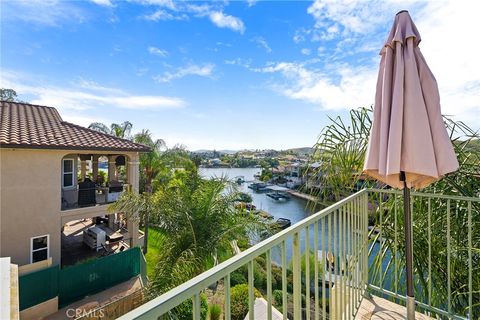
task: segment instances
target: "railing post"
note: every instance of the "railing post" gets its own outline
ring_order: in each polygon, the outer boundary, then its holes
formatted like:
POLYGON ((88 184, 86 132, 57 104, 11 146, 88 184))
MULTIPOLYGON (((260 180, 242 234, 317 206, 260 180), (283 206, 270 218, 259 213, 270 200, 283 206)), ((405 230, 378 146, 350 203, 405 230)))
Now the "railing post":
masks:
POLYGON ((319 288, 318 284, 319 280, 318 255, 318 221, 314 223, 314 298, 315 304, 314 308, 315 312, 315 316, 314 318, 315 320, 319 320, 319 314, 320 310, 319 305, 319 294, 318 292, 319 288))
POLYGON ((193 320, 199 320, 201 319, 200 304, 200 294, 198 293, 196 294, 195 294, 192 300, 193 304, 193 320))
POLYGON ((473 248, 472 241, 472 205, 471 201, 468 201, 467 207, 468 215, 467 221, 468 227, 468 270, 469 268, 468 277, 468 289, 469 293, 468 295, 469 315, 469 319, 473 319, 473 300, 472 295, 473 291, 472 280, 472 272, 473 274, 472 267, 472 246, 473 248))
MULTIPOLYGON (((288 310, 287 283, 287 272, 286 251, 286 244, 285 240, 283 240, 281 246, 282 255, 281 261, 282 259, 282 310, 288 310)), ((283 311, 283 320, 287 320, 287 312, 283 311)))
POLYGON ((268 302, 267 309, 267 320, 271 320, 272 318, 272 268, 272 264, 271 266, 272 260, 271 255, 271 250, 268 250, 266 254, 266 258, 267 286, 267 304, 268 302))
POLYGON ((321 218, 321 226, 322 248, 322 264, 323 268, 322 273, 322 320, 326 320, 326 285, 325 281, 326 275, 325 273, 327 269, 326 259, 325 244, 325 218, 321 218))
POLYGON ((306 311, 306 320, 310 320, 310 239, 310 226, 306 226, 305 233, 305 279, 306 299, 305 297, 306 303, 305 307, 306 311))
POLYGON ((230 274, 227 274, 224 278, 225 298, 225 305, 224 310, 225 320, 230 320, 231 318, 231 300, 230 281, 230 274))
POLYGON ((367 290, 368 284, 368 270, 369 268, 368 261, 368 213, 369 215, 368 208, 368 191, 366 191, 363 198, 363 204, 364 226, 363 239, 364 239, 363 256, 364 261, 363 262, 364 280, 363 278, 364 284, 364 290, 367 290))
POLYGON ((301 306, 301 264, 300 245, 299 234, 297 231, 293 236, 293 292, 294 314, 294 319, 302 319, 301 306))
POLYGON ((254 314, 254 305, 255 301, 254 286, 254 278, 253 267, 254 269, 253 261, 255 260, 251 260, 248 264, 248 283, 249 303, 249 320, 253 320, 255 319, 254 314))

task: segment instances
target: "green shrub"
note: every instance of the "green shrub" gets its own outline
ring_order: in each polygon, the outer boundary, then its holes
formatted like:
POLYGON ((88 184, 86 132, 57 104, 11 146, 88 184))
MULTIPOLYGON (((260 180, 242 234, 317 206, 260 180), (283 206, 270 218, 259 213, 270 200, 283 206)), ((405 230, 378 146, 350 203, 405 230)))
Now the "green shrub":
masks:
POLYGON ((260 257, 255 258, 255 262, 264 269, 266 268, 266 259, 262 256, 258 256, 260 257))
MULTIPOLYGON (((310 282, 313 281, 315 274, 315 253, 310 251, 309 256, 309 278, 310 282)), ((305 283, 306 281, 305 277, 306 273, 306 257, 307 253, 304 253, 301 257, 301 262, 302 282, 305 283)), ((317 261, 319 274, 318 275, 319 279, 321 279, 323 275, 323 264, 320 258, 319 257, 317 261)), ((289 269, 293 271, 293 260, 291 260, 289 264, 289 269)))
POLYGON ((262 289, 266 289, 266 271, 259 266, 261 265, 255 264, 254 269, 253 275, 254 277, 254 286, 257 288, 262 289))
MULTIPOLYGON (((248 284, 241 284, 231 288, 231 316, 232 320, 243 320, 248 313, 249 305, 249 301, 248 284)), ((256 289, 254 289, 254 293, 255 297, 261 297, 260 292, 256 289)))
MULTIPOLYGON (((191 320, 193 313, 193 304, 191 298, 178 306, 172 310, 172 317, 170 318, 181 320, 191 320)), ((208 311, 208 303, 206 295, 203 292, 200 296, 200 314, 202 320, 206 320, 208 311)))
POLYGON ((232 287, 237 285, 239 284, 243 284, 247 283, 247 279, 246 278, 241 272, 237 271, 234 272, 230 274, 230 284, 232 287))
POLYGON ((274 265, 272 265, 272 286, 273 290, 277 290, 275 289, 281 290, 282 288, 282 268, 274 265))
POLYGON ((209 307, 209 312, 210 320, 220 320, 221 312, 222 314, 222 309, 220 305, 216 304, 211 304, 209 307))
POLYGON ((275 306, 275 307, 282 306, 283 302, 283 299, 282 290, 274 290, 272 294, 273 296, 273 302, 275 306))

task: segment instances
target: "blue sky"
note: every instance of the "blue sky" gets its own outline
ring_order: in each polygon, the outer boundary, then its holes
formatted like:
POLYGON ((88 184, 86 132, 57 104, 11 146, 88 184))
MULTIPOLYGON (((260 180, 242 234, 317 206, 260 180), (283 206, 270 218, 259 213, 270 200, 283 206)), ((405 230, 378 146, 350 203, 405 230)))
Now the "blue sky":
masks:
POLYGON ((25 101, 57 107, 65 120, 83 125, 96 121, 107 123, 127 121, 134 123, 134 132, 147 128, 171 146, 179 142, 192 150, 207 148, 212 149, 274 148, 282 149, 312 145, 330 116, 346 115, 348 109, 372 104, 379 58, 378 53, 391 26, 395 13, 403 8, 409 10, 422 36, 421 48, 439 83, 443 112, 466 122, 476 129, 480 129, 480 65, 477 55, 478 42, 473 42, 469 31, 478 9, 475 1, 314 1, 222 1, 214 2, 153 0, 37 1, 6 1, 1 2, 1 86, 14 88, 25 101), (453 37, 457 46, 468 43, 468 50, 460 50, 450 42, 453 37))

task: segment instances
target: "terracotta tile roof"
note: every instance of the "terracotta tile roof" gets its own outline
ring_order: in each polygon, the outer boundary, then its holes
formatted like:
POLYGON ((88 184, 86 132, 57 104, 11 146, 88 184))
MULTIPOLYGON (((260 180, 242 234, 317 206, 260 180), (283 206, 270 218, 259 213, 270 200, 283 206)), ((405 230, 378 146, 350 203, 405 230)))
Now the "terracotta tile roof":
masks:
POLYGON ((124 139, 119 138, 67 122, 63 121, 56 109, 52 107, 42 106, 23 103, 9 102, 0 101, 0 147, 5 148, 25 148, 48 149, 68 149, 116 151, 127 151, 148 152, 150 149, 146 146, 124 139))

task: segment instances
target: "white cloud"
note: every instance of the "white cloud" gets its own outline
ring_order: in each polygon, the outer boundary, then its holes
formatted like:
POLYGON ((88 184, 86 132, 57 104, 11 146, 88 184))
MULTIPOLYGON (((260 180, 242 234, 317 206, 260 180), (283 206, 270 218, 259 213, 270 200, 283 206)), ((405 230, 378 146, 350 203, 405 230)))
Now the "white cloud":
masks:
POLYGON ((307 48, 303 48, 302 47, 301 52, 303 55, 307 55, 307 56, 311 54, 311 50, 307 48))
POLYGON ((113 2, 112 4, 111 0, 89 0, 92 2, 96 4, 102 6, 111 7, 113 6, 113 2))
MULTIPOLYGON (((310 29, 298 29, 293 39, 297 43, 305 41, 328 41, 335 39, 333 46, 322 44, 316 52, 323 60, 316 58, 301 62, 282 62, 270 63, 260 68, 254 68, 238 60, 224 61, 228 64, 241 65, 255 72, 282 75, 269 81, 270 88, 289 98, 312 103, 322 109, 339 110, 372 105, 374 100, 379 59, 378 53, 390 29, 395 13, 406 7, 410 12, 422 36, 420 47, 438 81, 444 114, 454 115, 458 120, 462 120, 478 129, 480 121, 480 61, 477 56, 480 45, 471 41, 471 33, 465 31, 471 29, 471 21, 475 21, 477 11, 476 4, 471 2, 446 1, 438 2, 401 2, 392 1, 385 3, 350 0, 348 1, 316 1, 307 11, 315 17, 315 25, 310 29), (468 50, 459 49, 463 44, 468 50)), ((301 49, 303 54, 311 53, 308 49, 301 49)))
POLYGON ((71 2, 56 0, 18 0, 16 1, 2 1, 1 5, 2 13, 2 20, 18 20, 37 25, 41 25, 53 27, 58 26, 63 22, 71 22, 80 23, 85 20, 85 12, 71 2))
POLYGON ((364 33, 372 31, 380 24, 389 18, 391 9, 405 5, 409 2, 408 1, 401 4, 391 1, 387 2, 385 1, 345 0, 341 1, 335 0, 317 0, 309 7, 307 12, 313 16, 316 22, 314 28, 326 30, 326 34, 338 34, 340 27, 347 33, 364 33))
POLYGON ((221 28, 228 28, 234 31, 241 32, 239 33, 243 34, 245 30, 245 28, 244 24, 242 20, 236 17, 229 15, 227 15, 220 11, 214 11, 209 14, 209 16, 210 20, 217 26, 221 28))
POLYGON ((260 68, 253 69, 253 71, 265 73, 279 73, 283 75, 285 82, 272 85, 274 90, 292 99, 300 100, 317 105, 323 109, 330 110, 339 110, 371 105, 374 94, 370 88, 374 88, 375 84, 375 71, 367 68, 361 67, 353 69, 347 66, 338 65, 334 69, 334 74, 331 73, 327 74, 323 71, 310 68, 305 63, 285 62, 281 62, 260 68), (339 81, 334 81, 333 78, 339 78, 339 81))
POLYGON ((168 51, 152 46, 148 47, 148 49, 150 54, 159 56, 164 57, 168 56, 168 51))
POLYGON ((201 66, 192 64, 179 68, 173 72, 166 72, 160 75, 154 77, 155 80, 161 83, 166 83, 176 79, 184 78, 182 77, 193 75, 205 77, 211 77, 214 69, 214 64, 208 63, 201 66))
POLYGON ((480 44, 472 40, 472 35, 470 31, 472 27, 472 21, 476 21, 480 5, 477 1, 449 1, 447 2, 431 2, 425 9, 415 14, 411 13, 422 38, 420 46, 422 52, 438 82, 441 98, 442 110, 444 114, 456 115, 459 119, 464 120, 468 123, 475 125, 476 129, 480 129, 480 62, 478 55, 480 44))
POLYGON ((272 51, 268 43, 263 37, 257 36, 258 37, 254 37, 251 41, 255 42, 258 46, 264 49, 267 53, 271 53, 272 51))
POLYGON ((254 6, 257 2, 257 0, 247 0, 248 7, 250 7, 254 6))
POLYGON ((224 60, 224 63, 228 65, 238 65, 244 67, 248 69, 252 69, 251 66, 252 60, 250 59, 244 59, 237 57, 237 58, 229 60, 224 60))
POLYGON ((172 13, 168 12, 165 10, 160 9, 149 15, 144 15, 144 19, 152 21, 158 21, 165 20, 163 21, 170 20, 188 20, 188 16, 184 14, 178 13, 172 13))
POLYGON ((132 0, 134 1, 141 4, 146 5, 151 5, 165 7, 169 9, 174 10, 176 9, 176 6, 173 0, 132 0))
POLYGON ((186 6, 182 9, 187 12, 192 13, 199 17, 203 17, 207 16, 213 11, 215 11, 213 7, 209 4, 204 3, 200 5, 196 4, 186 4, 186 6))
POLYGON ((245 26, 243 22, 240 18, 225 14, 223 11, 225 5, 220 2, 209 2, 200 4, 192 3, 194 2, 182 1, 174 2, 170 0, 130 0, 145 5, 162 8, 148 15, 144 15, 143 18, 150 21, 173 20, 189 20, 190 16, 199 18, 208 17, 212 23, 221 28, 227 28, 240 33, 243 34, 245 30, 245 26))
POLYGON ((117 88, 108 87, 102 86, 94 82, 81 79, 73 83, 68 87, 62 87, 45 84, 44 79, 40 79, 34 76, 10 71, 3 71, 1 75, 1 86, 14 89, 22 96, 26 95, 31 97, 30 102, 36 104, 58 107, 60 110, 82 111, 103 107, 109 107, 127 109, 156 111, 175 108, 181 108, 186 105, 185 101, 181 98, 156 95, 134 95, 117 88))

